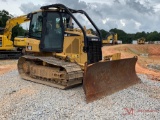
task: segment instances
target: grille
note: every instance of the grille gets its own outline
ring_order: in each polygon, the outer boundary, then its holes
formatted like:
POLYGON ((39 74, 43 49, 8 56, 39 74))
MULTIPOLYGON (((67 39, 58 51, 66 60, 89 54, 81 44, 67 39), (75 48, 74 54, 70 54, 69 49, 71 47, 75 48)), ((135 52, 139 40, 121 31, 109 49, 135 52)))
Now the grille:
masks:
POLYGON ((88 44, 88 64, 93 64, 91 63, 99 62, 102 58, 101 43, 101 41, 89 41, 88 44))

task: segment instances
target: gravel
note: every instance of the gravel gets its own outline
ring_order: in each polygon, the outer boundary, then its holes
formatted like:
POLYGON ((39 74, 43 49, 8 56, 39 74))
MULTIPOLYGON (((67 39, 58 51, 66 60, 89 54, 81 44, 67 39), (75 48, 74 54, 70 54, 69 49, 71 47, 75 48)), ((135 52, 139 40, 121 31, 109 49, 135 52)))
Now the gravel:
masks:
POLYGON ((12 59, 8 60, 0 60, 0 66, 9 65, 13 64, 17 64, 18 60, 12 59))
POLYGON ((160 64, 148 64, 147 67, 151 69, 160 70, 160 64))
POLYGON ((158 120, 160 117, 160 82, 156 81, 149 80, 146 76, 142 74, 138 74, 142 82, 138 84, 118 92, 109 96, 107 96, 100 100, 87 104, 86 105, 84 92, 82 86, 81 86, 67 90, 61 90, 43 85, 23 80, 19 76, 17 69, 10 72, 0 76, 0 116, 0 120, 73 120, 117 120, 129 120, 133 119, 138 120, 158 120))

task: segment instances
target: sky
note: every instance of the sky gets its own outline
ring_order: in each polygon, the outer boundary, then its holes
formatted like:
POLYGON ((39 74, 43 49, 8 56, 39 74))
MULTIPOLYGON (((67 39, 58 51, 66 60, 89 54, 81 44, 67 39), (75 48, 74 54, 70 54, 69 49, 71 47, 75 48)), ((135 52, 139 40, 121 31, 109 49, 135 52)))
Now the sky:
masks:
MULTIPOLYGON (((87 12, 88 14, 92 19, 98 27, 99 29, 103 29, 107 31, 108 31, 115 28, 124 30, 127 33, 133 33, 145 31, 146 32, 151 32, 156 31, 160 32, 160 0, 0 0, 0 10, 6 10, 11 14, 14 16, 17 16, 29 13, 30 12, 38 10, 41 6, 46 5, 58 3, 62 3, 68 7, 75 9, 81 9, 87 12)), ((84 17, 78 17, 79 21, 87 27, 90 27, 90 24, 86 20, 84 17)))

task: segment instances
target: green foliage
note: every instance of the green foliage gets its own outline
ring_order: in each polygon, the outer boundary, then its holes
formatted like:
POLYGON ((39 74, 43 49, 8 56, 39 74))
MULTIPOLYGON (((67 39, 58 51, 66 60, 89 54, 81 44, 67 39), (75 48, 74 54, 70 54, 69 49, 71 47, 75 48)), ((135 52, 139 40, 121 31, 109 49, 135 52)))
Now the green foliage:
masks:
POLYGON ((160 33, 159 33, 156 31, 152 32, 147 35, 147 40, 150 41, 155 41, 160 40, 160 33))
POLYGON ((102 39, 106 39, 105 38, 107 34, 107 31, 106 31, 103 29, 100 30, 102 37, 102 39))
POLYGON ((143 31, 144 32, 137 32, 135 35, 135 39, 138 39, 142 37, 146 38, 147 34, 143 31))
POLYGON ((15 40, 13 39, 17 36, 25 36, 25 30, 19 25, 15 25, 17 26, 13 27, 12 31, 12 35, 11 40, 15 40))
POLYGON ((7 20, 13 17, 13 16, 9 14, 10 13, 4 10, 3 10, 1 11, 0 12, 0 27, 5 27, 6 25, 7 20))
MULTIPOLYGON (((0 12, 0 26, 1 28, 5 28, 7 20, 13 17, 11 14, 8 13, 10 12, 3 10, 1 11, 0 12)), ((20 25, 16 25, 12 30, 12 39, 13 41, 14 37, 19 36, 24 36, 25 32, 25 31, 20 25)), ((1 33, 2 34, 3 34, 2 30, 1 33)))
POLYGON ((127 39, 123 40, 123 43, 131 44, 132 42, 135 38, 135 34, 128 34, 127 33, 126 38, 127 39))

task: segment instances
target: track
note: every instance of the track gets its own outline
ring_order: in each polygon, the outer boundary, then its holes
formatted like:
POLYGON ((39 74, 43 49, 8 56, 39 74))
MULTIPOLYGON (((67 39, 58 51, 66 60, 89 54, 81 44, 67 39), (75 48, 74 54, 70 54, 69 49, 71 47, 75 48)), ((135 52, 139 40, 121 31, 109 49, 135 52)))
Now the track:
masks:
POLYGON ((58 58, 53 57, 31 56, 27 55, 22 57, 21 57, 18 62, 18 70, 22 78, 28 80, 35 82, 62 89, 66 89, 82 83, 83 76, 83 72, 80 67, 80 66, 74 63, 67 62, 63 60, 58 59, 58 58))
POLYGON ((0 51, 0 59, 17 59, 22 56, 22 53, 19 51, 0 51))

